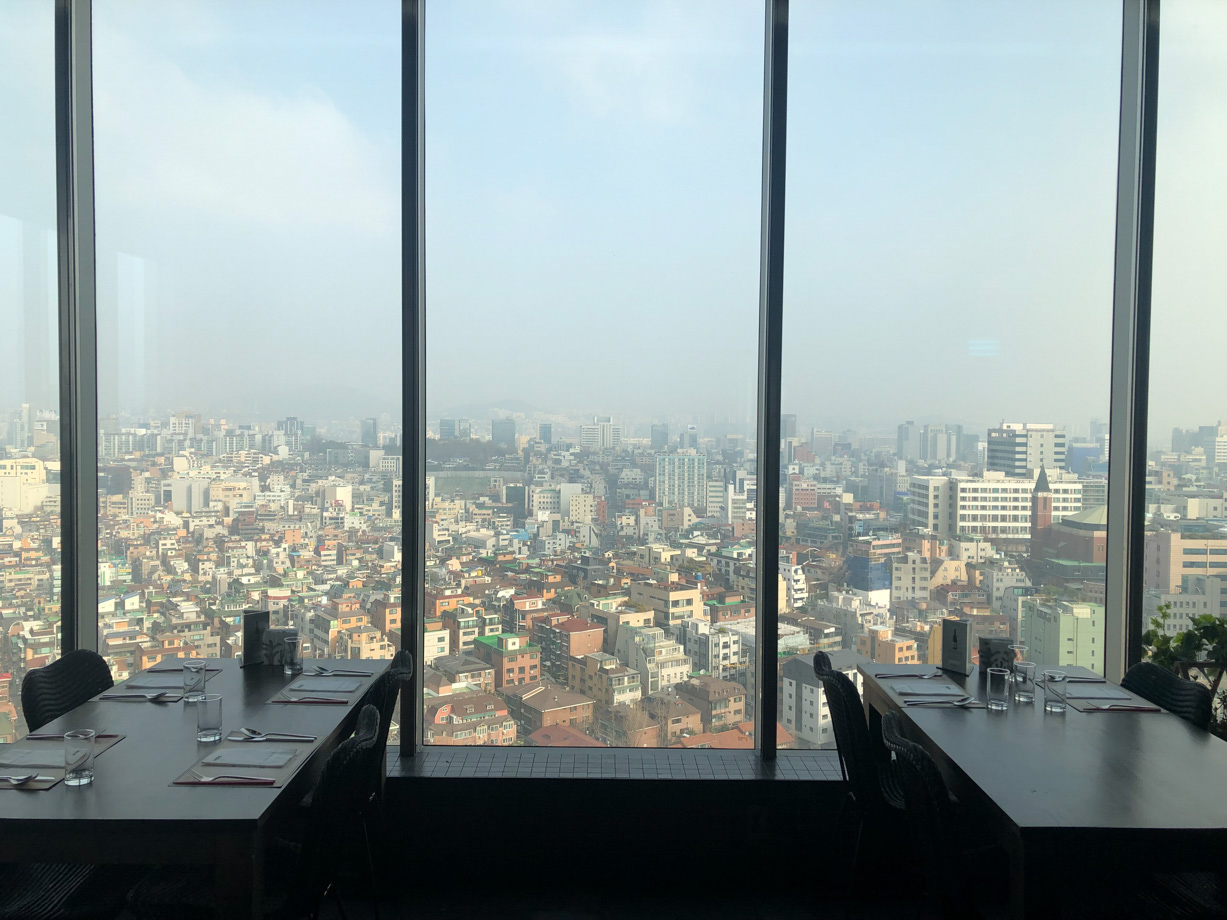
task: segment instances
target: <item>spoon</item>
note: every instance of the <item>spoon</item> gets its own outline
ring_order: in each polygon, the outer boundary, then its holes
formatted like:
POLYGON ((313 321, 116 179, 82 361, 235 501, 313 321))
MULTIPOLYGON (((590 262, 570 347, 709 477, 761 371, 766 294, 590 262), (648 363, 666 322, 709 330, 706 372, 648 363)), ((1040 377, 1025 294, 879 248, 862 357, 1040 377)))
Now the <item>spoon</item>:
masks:
POLYGON ((38 778, 37 774, 27 774, 29 775, 13 776, 4 776, 0 778, 9 782, 12 786, 17 787, 24 785, 29 782, 38 778))

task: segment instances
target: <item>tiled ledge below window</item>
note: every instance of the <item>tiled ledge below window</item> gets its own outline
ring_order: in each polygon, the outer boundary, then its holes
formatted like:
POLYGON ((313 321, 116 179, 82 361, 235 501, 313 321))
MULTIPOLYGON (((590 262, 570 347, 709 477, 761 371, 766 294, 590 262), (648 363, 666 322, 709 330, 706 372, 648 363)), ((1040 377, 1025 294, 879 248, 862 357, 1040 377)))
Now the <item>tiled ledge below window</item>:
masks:
POLYGON ((709 750, 542 748, 441 747, 422 751, 412 757, 401 758, 395 747, 388 747, 388 779, 485 778, 721 780, 841 781, 842 777, 836 751, 780 751, 775 763, 766 763, 753 751, 713 751, 709 750))

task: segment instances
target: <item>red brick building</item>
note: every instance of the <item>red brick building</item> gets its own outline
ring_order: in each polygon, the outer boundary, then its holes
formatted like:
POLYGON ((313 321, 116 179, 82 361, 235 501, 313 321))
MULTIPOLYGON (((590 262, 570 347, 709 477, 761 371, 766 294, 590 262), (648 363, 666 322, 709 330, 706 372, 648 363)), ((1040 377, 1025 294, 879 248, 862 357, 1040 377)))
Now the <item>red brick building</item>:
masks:
POLYGON ((497 635, 477 637, 474 641, 472 653, 474 657, 491 665, 494 669, 494 685, 497 689, 539 681, 541 677, 541 650, 539 646, 530 642, 528 636, 522 634, 502 633, 497 635))

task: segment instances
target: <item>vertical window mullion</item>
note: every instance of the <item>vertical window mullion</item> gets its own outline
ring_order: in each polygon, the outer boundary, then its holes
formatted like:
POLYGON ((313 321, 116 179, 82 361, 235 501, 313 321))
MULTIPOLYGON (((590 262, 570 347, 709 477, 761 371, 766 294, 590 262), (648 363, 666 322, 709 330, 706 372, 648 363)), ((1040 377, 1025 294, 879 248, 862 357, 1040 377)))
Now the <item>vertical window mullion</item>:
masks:
POLYGON ((1106 609, 1120 613, 1106 618, 1105 676, 1118 681, 1130 665, 1140 660, 1144 586, 1146 455, 1153 236, 1159 33, 1159 0, 1124 0, 1123 15, 1121 105, 1118 165, 1116 249, 1113 310, 1111 398, 1106 585, 1106 609))
POLYGON ((55 76, 61 441, 61 624, 63 649, 97 648, 98 569, 96 296, 94 218, 91 0, 57 0, 55 11, 55 76))
POLYGON ((758 419, 756 468, 757 486, 756 532, 756 600, 758 627, 756 663, 759 690, 756 708, 756 746, 764 760, 776 758, 777 687, 778 679, 778 590, 782 324, 786 126, 787 100, 788 0, 766 0, 762 214, 761 230, 758 419))
MULTIPOLYGON (((402 0, 402 377, 404 417, 402 451, 409 467, 403 471, 402 544, 402 647, 412 648, 417 656, 424 647, 425 517, 426 445, 426 376, 424 284, 424 0, 402 0)), ((420 714, 423 710, 423 663, 419 658, 413 671, 412 700, 401 699, 401 757, 413 756, 423 742, 420 714)))

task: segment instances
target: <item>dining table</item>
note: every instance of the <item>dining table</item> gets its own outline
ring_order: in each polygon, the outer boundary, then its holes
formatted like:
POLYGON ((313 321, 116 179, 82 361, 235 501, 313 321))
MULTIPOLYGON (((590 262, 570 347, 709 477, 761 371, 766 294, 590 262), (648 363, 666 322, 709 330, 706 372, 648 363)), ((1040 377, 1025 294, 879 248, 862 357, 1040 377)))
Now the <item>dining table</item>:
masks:
MULTIPOLYGON (((1009 865, 1009 891, 1003 893, 1000 915, 1018 918, 1058 916, 1061 903, 1090 883, 1107 876, 1126 877, 1146 871, 1220 870, 1227 847, 1227 798, 1220 793, 1227 780, 1227 744, 1214 735, 1100 677, 1104 700, 1054 714, 1044 711, 1045 686, 1036 687, 1034 702, 1016 703, 1011 692, 1004 712, 980 708, 988 697, 987 674, 975 665, 968 676, 930 666, 869 664, 859 665, 863 699, 872 737, 881 738, 881 714, 899 712, 906 734, 931 753, 952 792, 975 818, 968 824, 976 838, 961 841, 969 846, 988 842, 1003 846, 1009 865), (949 702, 918 705, 921 680, 956 687, 969 706, 949 702), (1131 699, 1108 701, 1123 692, 1131 699), (1147 710, 1122 708, 1134 704, 1147 710)), ((1093 686, 1090 679, 1069 686, 1093 686)))
MULTIPOLYGON (((262 916, 264 903, 263 853, 271 834, 281 827, 313 787, 330 752, 352 732, 366 692, 387 661, 307 659, 304 675, 286 676, 281 665, 253 664, 243 667, 238 659, 210 659, 205 693, 222 695, 222 738, 241 729, 312 736, 314 741, 295 743, 295 765, 283 771, 277 785, 240 785, 227 782, 174 785, 187 771, 222 746, 197 741, 197 705, 172 692, 162 700, 101 698, 137 694, 131 685, 169 686, 183 679, 173 660, 164 659, 157 668, 141 672, 38 729, 38 734, 51 735, 86 728, 123 738, 95 757, 93 782, 83 786, 56 785, 42 790, 0 789, 0 862, 61 862, 90 864, 195 865, 212 868, 220 916, 239 919, 262 916), (335 703, 283 702, 288 687, 323 667, 356 672, 344 686, 354 686, 335 703)), ((244 749, 261 750, 266 747, 252 743, 244 749)))

